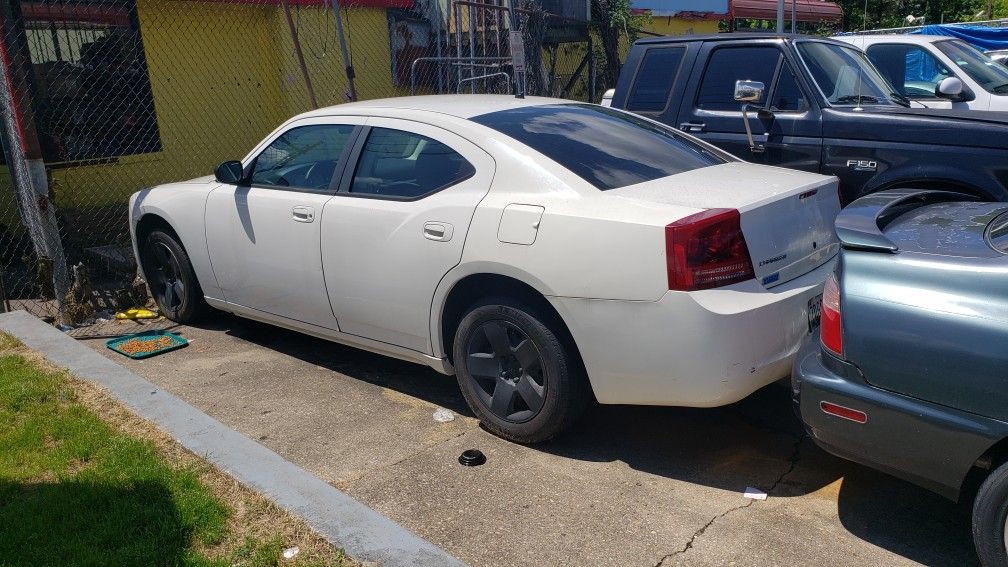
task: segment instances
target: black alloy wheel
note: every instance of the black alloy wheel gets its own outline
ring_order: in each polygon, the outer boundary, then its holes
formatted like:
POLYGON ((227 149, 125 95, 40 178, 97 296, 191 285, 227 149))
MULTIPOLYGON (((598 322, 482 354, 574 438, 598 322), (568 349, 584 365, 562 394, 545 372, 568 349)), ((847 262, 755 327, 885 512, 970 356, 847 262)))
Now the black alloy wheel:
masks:
POLYGON ((587 406, 591 398, 590 387, 575 345, 560 321, 543 307, 532 307, 517 299, 506 297, 487 297, 472 305, 459 322, 452 344, 452 359, 460 389, 468 404, 487 430, 503 438, 520 443, 538 443, 548 440, 571 425, 587 406))
POLYGON ((535 344, 526 333, 509 321, 491 320, 483 323, 470 335, 466 349, 469 377, 480 400, 496 417, 511 423, 523 423, 532 419, 541 411, 547 394, 543 358, 535 344))
POLYGON ((151 255, 147 277, 153 295, 160 308, 166 313, 177 313, 185 302, 188 291, 181 276, 181 268, 179 260, 165 242, 156 241, 151 243, 150 248, 151 255))
POLYGON ((209 310, 186 251, 178 241, 176 235, 157 228, 149 234, 143 242, 142 253, 143 271, 155 302, 163 315, 176 322, 185 323, 193 322, 209 310))

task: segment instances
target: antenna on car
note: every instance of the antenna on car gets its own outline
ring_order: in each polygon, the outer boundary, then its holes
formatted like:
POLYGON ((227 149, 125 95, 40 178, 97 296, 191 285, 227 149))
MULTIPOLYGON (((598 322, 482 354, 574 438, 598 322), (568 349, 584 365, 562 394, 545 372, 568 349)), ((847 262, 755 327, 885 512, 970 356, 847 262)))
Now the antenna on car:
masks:
POLYGON ((860 65, 858 65, 858 69, 857 82, 858 89, 856 105, 853 111, 861 111, 864 109, 861 107, 862 93, 862 79, 863 67, 860 65))

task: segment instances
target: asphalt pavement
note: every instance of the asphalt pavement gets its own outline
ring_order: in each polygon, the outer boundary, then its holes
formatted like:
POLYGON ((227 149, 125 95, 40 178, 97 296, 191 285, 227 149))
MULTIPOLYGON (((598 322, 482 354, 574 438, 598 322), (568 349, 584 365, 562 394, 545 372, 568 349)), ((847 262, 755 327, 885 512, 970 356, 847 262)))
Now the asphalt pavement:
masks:
POLYGON ((85 343, 472 565, 870 565, 977 565, 964 508, 931 493, 878 472, 829 456, 807 440, 792 412, 786 388, 774 384, 733 406, 715 409, 596 406, 574 428, 547 444, 529 447, 508 443, 482 430, 466 406, 454 380, 429 369, 221 313, 205 326, 173 328, 191 341, 190 347, 136 362, 106 349, 102 339, 85 343), (463 468, 457 460, 463 449, 478 448, 488 456, 483 466, 463 468), (456 419, 442 424, 431 417, 439 406, 454 411, 456 419), (770 493, 766 501, 743 498, 747 486, 770 493))

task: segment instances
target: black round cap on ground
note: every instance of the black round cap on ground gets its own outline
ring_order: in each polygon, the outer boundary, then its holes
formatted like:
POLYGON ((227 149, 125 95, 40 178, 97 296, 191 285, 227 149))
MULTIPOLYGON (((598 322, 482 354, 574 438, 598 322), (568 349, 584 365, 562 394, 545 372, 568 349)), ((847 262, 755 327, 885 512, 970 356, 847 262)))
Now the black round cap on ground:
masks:
POLYGON ((465 451, 460 455, 458 460, 461 465, 468 466, 478 466, 483 464, 487 461, 485 455, 480 451, 476 449, 470 449, 465 451))

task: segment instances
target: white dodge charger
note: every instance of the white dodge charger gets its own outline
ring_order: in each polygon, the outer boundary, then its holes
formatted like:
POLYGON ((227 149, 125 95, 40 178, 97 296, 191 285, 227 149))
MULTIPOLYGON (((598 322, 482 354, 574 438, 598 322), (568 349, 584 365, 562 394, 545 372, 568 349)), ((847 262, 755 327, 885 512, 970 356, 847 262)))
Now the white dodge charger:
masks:
POLYGON ((593 397, 600 403, 710 407, 732 403, 787 375, 800 341, 817 321, 820 292, 838 248, 832 225, 839 208, 836 178, 742 162, 710 145, 655 122, 617 110, 556 99, 477 95, 450 95, 369 101, 320 109, 288 120, 239 161, 221 163, 214 176, 142 190, 131 198, 130 219, 136 255, 162 313, 179 322, 190 322, 210 307, 429 366, 456 376, 465 399, 488 429, 510 440, 529 443, 548 439, 570 423, 593 397))

